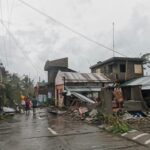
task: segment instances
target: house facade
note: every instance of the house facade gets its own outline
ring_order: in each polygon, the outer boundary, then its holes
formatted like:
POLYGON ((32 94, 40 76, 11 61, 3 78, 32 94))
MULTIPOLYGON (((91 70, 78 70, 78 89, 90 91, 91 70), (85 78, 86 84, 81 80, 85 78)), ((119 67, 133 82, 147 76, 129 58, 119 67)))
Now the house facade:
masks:
POLYGON ((139 58, 116 57, 112 57, 112 58, 106 60, 102 62, 96 62, 98 63, 90 67, 92 73, 102 73, 104 74, 114 82, 121 82, 121 83, 128 80, 140 77, 144 76, 143 75, 143 59, 139 58))
POLYGON ((55 79, 57 74, 59 70, 66 72, 76 72, 73 70, 68 68, 68 58, 60 58, 62 59, 58 59, 50 61, 48 61, 50 60, 46 61, 45 65, 44 70, 47 71, 48 77, 48 82, 47 86, 48 88, 48 92, 47 94, 49 99, 53 99, 51 100, 55 99, 55 79))
POLYGON ((81 97, 76 97, 80 99, 82 97, 89 98, 94 101, 95 100, 99 100, 97 99, 101 96, 100 95, 101 88, 107 85, 112 82, 103 74, 90 73, 86 73, 70 72, 65 72, 59 71, 56 77, 55 84, 55 97, 56 97, 55 101, 55 105, 61 107, 65 105, 70 105, 70 104, 74 98, 74 96, 79 96, 81 97))

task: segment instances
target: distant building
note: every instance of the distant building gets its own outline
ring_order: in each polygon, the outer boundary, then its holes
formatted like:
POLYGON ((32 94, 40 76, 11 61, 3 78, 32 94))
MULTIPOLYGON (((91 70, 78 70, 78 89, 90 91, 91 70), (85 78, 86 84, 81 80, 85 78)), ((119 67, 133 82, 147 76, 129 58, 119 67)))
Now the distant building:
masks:
POLYGON ((74 98, 70 97, 70 101, 69 98, 68 100, 69 96, 77 96, 80 100, 80 98, 83 98, 83 96, 87 96, 86 97, 91 99, 92 100, 99 100, 97 99, 101 96, 100 95, 101 88, 111 83, 110 79, 107 78, 104 74, 88 73, 69 72, 58 71, 55 82, 55 105, 59 106, 60 107, 67 105, 69 106, 73 99, 74 98))
POLYGON ((48 93, 47 82, 46 84, 43 80, 43 82, 38 82, 36 86, 34 87, 34 91, 35 95, 38 99, 38 101, 43 102, 45 102, 47 99, 48 95, 46 94, 48 93))
POLYGON ((48 96, 49 99, 55 99, 55 79, 57 74, 60 69, 60 71, 69 72, 76 72, 73 70, 68 68, 68 58, 62 58, 60 59, 49 61, 50 60, 46 61, 46 63, 44 69, 44 70, 48 72, 48 96))
POLYGON ((90 67, 92 73, 103 73, 108 77, 114 82, 123 82, 132 79, 140 77, 144 76, 143 75, 143 59, 139 58, 120 57, 119 57, 113 57, 111 58, 106 60, 102 62, 100 61, 96 64, 90 67))

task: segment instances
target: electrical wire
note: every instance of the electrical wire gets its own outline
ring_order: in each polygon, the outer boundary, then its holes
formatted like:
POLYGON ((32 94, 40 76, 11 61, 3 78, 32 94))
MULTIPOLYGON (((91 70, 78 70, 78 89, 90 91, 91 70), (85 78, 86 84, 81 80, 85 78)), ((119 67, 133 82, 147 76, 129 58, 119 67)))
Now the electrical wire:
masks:
MULTIPOLYGON (((5 38, 2 38, 3 44, 2 42, 3 46, 3 49, 4 53, 5 61, 6 63, 5 64, 8 68, 8 63, 7 54, 6 43, 5 38)), ((3 8, 3 5, 2 0, 0 0, 0 11, 1 15, 0 13, 1 17, 1 20, 3 20, 3 10, 5 10, 1 8, 3 8)), ((5 34, 5 31, 3 27, 2 30, 2 35, 5 34)), ((3 21, 2 22, 3 24, 3 21)))
POLYGON ((5 25, 2 21, 0 21, 1 23, 4 27, 8 33, 15 43, 16 45, 19 49, 19 51, 20 49, 22 53, 27 60, 28 58, 28 60, 36 72, 37 74, 37 77, 39 73, 37 69, 39 69, 41 72, 41 69, 34 65, 30 59, 25 53, 23 49, 18 43, 16 39, 13 35, 5 25))
POLYGON ((63 23, 48 15, 44 12, 43 12, 40 10, 31 5, 26 2, 22 0, 17 0, 19 1, 23 4, 35 11, 51 20, 56 23, 62 26, 68 30, 81 37, 97 45, 106 49, 110 51, 112 51, 122 56, 127 57, 127 56, 115 50, 113 50, 113 49, 106 46, 105 45, 98 42, 94 40, 79 32, 73 29, 67 25, 63 23))
MULTIPOLYGON (((11 24, 11 20, 13 12, 15 1, 15 0, 10 1, 8 0, 7 1, 7 21, 8 19, 7 23, 8 21, 7 26, 7 27, 10 32, 11 24)), ((11 45, 11 38, 9 34, 7 34, 8 38, 8 45, 7 43, 8 47, 8 52, 10 57, 13 57, 12 52, 10 49, 11 45)), ((14 68, 11 63, 9 63, 9 67, 13 68, 14 70, 14 68)))

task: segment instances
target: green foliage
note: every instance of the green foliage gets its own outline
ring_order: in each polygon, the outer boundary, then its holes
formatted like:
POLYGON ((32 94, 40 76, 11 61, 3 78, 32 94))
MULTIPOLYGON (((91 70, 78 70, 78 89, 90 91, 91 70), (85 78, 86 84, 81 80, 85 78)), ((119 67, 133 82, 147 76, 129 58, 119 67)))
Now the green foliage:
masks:
POLYGON ((106 129, 108 131, 114 133, 124 133, 129 131, 130 129, 130 128, 129 124, 121 119, 118 115, 114 114, 115 115, 110 115, 98 114, 98 119, 102 121, 100 122, 102 122, 108 126, 106 129))
POLYGON ((31 81, 31 79, 26 75, 25 75, 22 77, 20 77, 16 74, 11 74, 7 72, 3 75, 3 79, 2 82, 4 86, 2 88, 1 86, 0 97, 0 106, 9 106, 13 107, 16 104, 20 104, 21 100, 20 102, 20 96, 23 95, 33 95, 34 91, 33 81, 31 81))

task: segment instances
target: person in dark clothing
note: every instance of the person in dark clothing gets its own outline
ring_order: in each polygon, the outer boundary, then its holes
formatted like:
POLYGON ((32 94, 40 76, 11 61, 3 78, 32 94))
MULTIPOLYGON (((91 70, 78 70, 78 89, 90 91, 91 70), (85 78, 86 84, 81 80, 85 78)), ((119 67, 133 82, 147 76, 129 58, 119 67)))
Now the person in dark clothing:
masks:
POLYGON ((36 98, 35 97, 34 95, 32 101, 33 114, 33 115, 37 115, 36 114, 37 103, 38 103, 36 98))

